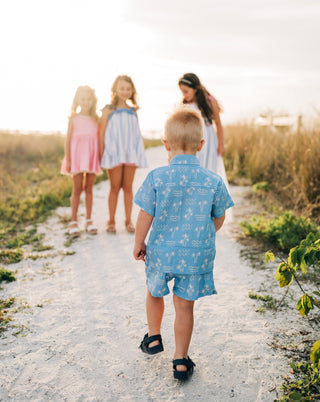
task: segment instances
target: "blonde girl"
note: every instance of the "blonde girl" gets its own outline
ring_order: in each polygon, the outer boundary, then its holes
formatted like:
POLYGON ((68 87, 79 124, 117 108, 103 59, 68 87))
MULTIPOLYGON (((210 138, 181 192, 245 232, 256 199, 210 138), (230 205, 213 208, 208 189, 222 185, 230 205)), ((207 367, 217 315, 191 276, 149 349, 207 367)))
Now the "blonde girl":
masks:
POLYGON ((81 192, 85 191, 86 221, 85 230, 92 235, 97 234, 97 229, 93 224, 92 218, 93 192, 93 187, 95 180, 97 174, 101 173, 99 158, 99 141, 98 137, 99 117, 97 114, 97 99, 94 90, 88 86, 78 86, 74 97, 69 121, 65 146, 65 156, 60 173, 72 175, 73 179, 73 186, 71 200, 71 209, 72 215, 69 227, 69 233, 71 237, 76 237, 80 236, 80 232, 77 218, 81 192))
POLYGON ((133 191, 132 187, 136 168, 147 166, 143 143, 137 115, 138 104, 137 103, 137 95, 134 83, 130 77, 126 75, 120 75, 115 80, 112 86, 111 93, 111 103, 105 106, 102 113, 101 122, 101 140, 100 147, 101 167, 107 169, 110 182, 110 190, 108 198, 109 218, 107 222, 106 231, 109 233, 116 233, 116 226, 115 217, 119 193, 121 188, 123 189, 125 216, 125 228, 130 233, 135 233, 135 228, 131 220, 132 209, 133 191))
POLYGON ((179 79, 178 84, 183 96, 182 102, 200 111, 204 121, 204 137, 205 143, 201 150, 197 155, 200 161, 200 165, 217 173, 217 168, 218 156, 222 156, 225 152, 224 143, 223 129, 220 118, 221 107, 217 101, 202 84, 198 76, 192 73, 185 74, 179 79))

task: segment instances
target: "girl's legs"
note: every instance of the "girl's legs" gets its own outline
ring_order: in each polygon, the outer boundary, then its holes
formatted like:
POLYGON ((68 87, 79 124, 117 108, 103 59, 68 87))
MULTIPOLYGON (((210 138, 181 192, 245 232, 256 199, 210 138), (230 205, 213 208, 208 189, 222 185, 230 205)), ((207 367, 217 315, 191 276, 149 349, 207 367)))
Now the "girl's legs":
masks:
POLYGON ((123 165, 123 176, 122 185, 124 197, 125 219, 125 225, 127 225, 131 223, 132 206, 133 196, 133 191, 132 187, 135 173, 136 169, 136 166, 123 165))
POLYGON ((97 176, 93 173, 87 173, 84 188, 85 193, 86 213, 86 220, 91 219, 93 200, 93 187, 96 177, 97 176))
MULTIPOLYGON (((164 304, 163 297, 153 297, 147 288, 146 305, 146 309, 148 325, 148 336, 156 335, 161 333, 161 324, 163 316, 164 310, 164 304)), ((154 341, 147 346, 152 347, 160 343, 158 341, 154 341)))
POLYGON ((71 221, 77 221, 77 217, 80 200, 80 196, 83 189, 83 173, 78 173, 80 174, 73 175, 73 186, 71 200, 71 208, 72 216, 71 221))
MULTIPOLYGON (((175 309, 175 320, 174 324, 175 342, 175 348, 174 359, 188 358, 188 351, 192 335, 193 329, 193 325, 194 321, 193 314, 194 301, 186 300, 181 298, 174 294, 173 297, 173 301, 175 309)), ((186 371, 187 367, 182 365, 178 365, 177 368, 178 371, 186 371)))
POLYGON ((108 170, 108 174, 110 182, 110 190, 108 199, 109 213, 109 219, 108 223, 114 225, 115 223, 115 215, 116 211, 119 192, 122 185, 122 181, 123 167, 122 165, 115 167, 112 169, 108 170))

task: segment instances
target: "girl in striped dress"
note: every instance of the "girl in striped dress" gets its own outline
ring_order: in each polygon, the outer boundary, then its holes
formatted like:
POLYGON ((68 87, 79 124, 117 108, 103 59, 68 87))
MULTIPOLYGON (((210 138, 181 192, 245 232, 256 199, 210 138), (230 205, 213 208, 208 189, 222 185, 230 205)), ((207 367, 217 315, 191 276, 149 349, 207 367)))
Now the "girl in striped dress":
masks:
POLYGON ((200 165, 216 173, 221 174, 218 170, 218 164, 224 168, 222 158, 221 158, 225 151, 222 125, 220 119, 221 108, 217 101, 201 83, 199 78, 194 73, 187 73, 182 76, 179 81, 178 84, 183 96, 183 103, 188 105, 201 112, 204 122, 204 137, 205 143, 201 150, 197 155, 200 161, 200 165))
POLYGON ((109 216, 107 224, 106 231, 110 233, 116 233, 115 216, 120 189, 123 188, 125 215, 125 224, 126 230, 130 233, 135 233, 135 228, 131 221, 133 192, 132 188, 136 167, 147 167, 143 142, 136 112, 138 108, 136 97, 137 96, 134 84, 131 78, 125 75, 121 75, 116 78, 111 90, 111 104, 104 107, 101 119, 101 142, 100 147, 101 167, 107 169, 110 182, 110 190, 108 198, 109 216), (128 104, 129 100, 133 106, 128 104))

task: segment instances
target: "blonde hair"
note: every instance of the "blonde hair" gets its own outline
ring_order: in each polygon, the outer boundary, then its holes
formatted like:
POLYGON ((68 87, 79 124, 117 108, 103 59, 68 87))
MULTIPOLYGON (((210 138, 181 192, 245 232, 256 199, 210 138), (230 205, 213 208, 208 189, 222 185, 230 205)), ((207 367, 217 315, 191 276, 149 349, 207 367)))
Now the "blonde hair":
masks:
POLYGON ((203 124, 201 116, 199 112, 185 108, 179 108, 169 117, 165 124, 164 140, 167 140, 171 147, 176 150, 179 150, 196 152, 198 148, 203 137, 203 124))
POLYGON ((112 108, 116 108, 119 101, 119 99, 117 93, 117 86, 120 80, 125 81, 130 84, 131 84, 132 88, 132 95, 129 99, 136 110, 137 109, 139 108, 137 101, 137 94, 135 86, 130 76, 124 75, 119 75, 115 80, 112 86, 111 91, 111 101, 110 105, 112 108))
POLYGON ((89 111, 89 116, 93 119, 98 122, 99 121, 99 117, 97 113, 97 97, 96 97, 94 89, 88 86, 79 86, 76 91, 73 101, 71 109, 71 116, 77 113, 77 110, 80 105, 79 102, 80 96, 81 96, 83 92, 87 92, 91 96, 93 101, 91 107, 89 111))

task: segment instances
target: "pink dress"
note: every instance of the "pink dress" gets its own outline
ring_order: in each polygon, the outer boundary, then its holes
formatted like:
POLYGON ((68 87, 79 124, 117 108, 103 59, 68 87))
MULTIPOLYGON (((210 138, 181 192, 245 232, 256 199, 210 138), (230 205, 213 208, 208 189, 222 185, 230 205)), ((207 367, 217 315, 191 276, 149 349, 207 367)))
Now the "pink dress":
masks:
POLYGON ((76 115, 73 118, 73 130, 71 138, 70 150, 71 156, 71 171, 67 173, 66 166, 66 157, 64 158, 61 169, 61 174, 69 174, 73 175, 79 173, 85 172, 99 174, 103 172, 100 167, 99 158, 98 123, 88 116, 76 115))

